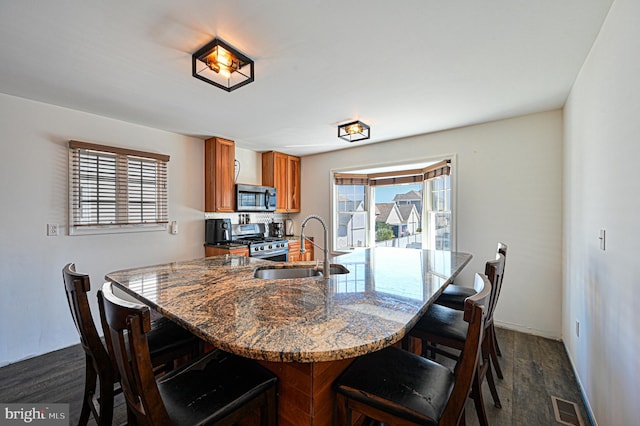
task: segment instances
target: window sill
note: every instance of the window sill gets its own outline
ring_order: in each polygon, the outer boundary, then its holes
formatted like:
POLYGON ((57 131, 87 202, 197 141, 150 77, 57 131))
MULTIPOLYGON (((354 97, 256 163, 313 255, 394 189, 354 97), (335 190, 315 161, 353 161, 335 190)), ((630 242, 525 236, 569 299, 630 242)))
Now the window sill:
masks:
POLYGON ((110 226, 88 227, 69 227, 69 236, 93 235, 108 234, 131 233, 161 231, 167 231, 167 224, 149 224, 147 225, 118 225, 110 226))

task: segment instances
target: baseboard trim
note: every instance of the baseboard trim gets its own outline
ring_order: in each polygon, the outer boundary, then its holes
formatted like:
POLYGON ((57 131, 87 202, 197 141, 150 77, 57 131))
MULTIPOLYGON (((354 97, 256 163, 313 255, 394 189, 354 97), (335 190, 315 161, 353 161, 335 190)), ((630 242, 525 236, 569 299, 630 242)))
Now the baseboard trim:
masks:
POLYGON ((519 324, 512 323, 494 320, 496 326, 514 331, 521 332, 527 334, 534 335, 558 341, 562 341, 561 335, 556 335, 547 331, 533 328, 519 324))
POLYGON ((579 375, 577 371, 576 365, 570 353, 567 349, 566 345, 563 340, 562 342, 565 350, 578 385, 582 400, 585 406, 589 422, 593 426, 599 426, 594 416, 592 407, 588 398, 587 399, 586 393, 579 375))

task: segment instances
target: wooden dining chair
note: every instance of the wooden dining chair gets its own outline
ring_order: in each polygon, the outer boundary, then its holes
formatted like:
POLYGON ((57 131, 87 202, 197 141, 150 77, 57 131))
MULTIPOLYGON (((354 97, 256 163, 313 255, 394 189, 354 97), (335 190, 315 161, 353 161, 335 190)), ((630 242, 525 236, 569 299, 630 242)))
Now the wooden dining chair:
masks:
MULTIPOLYGON (((468 326, 464 318, 464 312, 444 306, 433 304, 409 332, 410 336, 422 340, 422 356, 437 353, 458 361, 461 355, 451 350, 461 350, 465 347, 468 326)), ((487 302, 484 337, 481 343, 481 350, 482 354, 472 388, 471 396, 474 402, 480 424, 484 426, 488 424, 482 393, 482 384, 485 376, 496 407, 501 409, 501 404, 491 369, 490 353, 492 342, 490 333, 490 325, 493 320, 493 314, 500 290, 504 268, 505 258, 502 254, 498 254, 496 259, 486 262, 485 273, 491 284, 491 293, 487 302)))
MULTIPOLYGON (((74 263, 69 263, 63 268, 62 273, 68 304, 85 353, 85 384, 79 425, 87 425, 91 413, 98 425, 111 425, 113 416, 113 398, 120 390, 118 371, 110 357, 100 337, 91 313, 88 297, 90 289, 90 280, 88 275, 76 272, 74 263)), ((163 319, 158 321, 154 321, 153 332, 149 333, 149 345, 152 349, 153 357, 153 365, 164 370, 171 368, 174 360, 198 355, 202 347, 202 341, 169 320, 163 319)))
POLYGON ((480 349, 486 321, 486 306, 489 302, 491 291, 491 285, 487 277, 476 273, 475 281, 478 292, 467 299, 463 313, 465 322, 468 324, 465 342, 460 359, 453 370, 433 361, 393 346, 358 358, 349 366, 336 382, 336 424, 342 426, 351 426, 355 416, 353 412, 362 414, 369 418, 392 425, 465 425, 464 407, 472 386, 480 356, 480 349))
POLYGON ((277 422, 276 376, 253 361, 218 350, 213 351, 158 378, 154 377, 146 335, 151 330, 150 312, 147 306, 122 300, 113 294, 111 283, 105 283, 97 296, 101 307, 101 319, 106 326, 105 337, 117 365, 131 423, 143 426, 174 425, 232 425, 249 413, 260 412, 261 426, 275 426, 277 422))
MULTIPOLYGON (((473 288, 465 286, 449 284, 435 303, 455 309, 460 310, 464 310, 464 300, 475 293, 473 288)), ((488 332, 488 338, 493 342, 490 355, 498 378, 503 379, 503 375, 501 367, 497 357, 502 355, 500 349, 495 329, 493 318, 490 322, 488 332)), ((505 258, 505 266, 508 246, 500 241, 497 247, 496 254, 502 254, 505 258)), ((498 299, 499 292, 496 297, 498 299)))

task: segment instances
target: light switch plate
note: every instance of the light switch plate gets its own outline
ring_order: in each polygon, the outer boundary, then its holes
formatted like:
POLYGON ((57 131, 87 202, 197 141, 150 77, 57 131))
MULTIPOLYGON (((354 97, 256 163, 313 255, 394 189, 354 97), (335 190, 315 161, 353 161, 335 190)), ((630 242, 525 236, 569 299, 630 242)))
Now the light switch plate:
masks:
POLYGON ((599 235, 600 245, 600 249, 604 251, 606 247, 606 230, 604 229, 600 229, 599 235))

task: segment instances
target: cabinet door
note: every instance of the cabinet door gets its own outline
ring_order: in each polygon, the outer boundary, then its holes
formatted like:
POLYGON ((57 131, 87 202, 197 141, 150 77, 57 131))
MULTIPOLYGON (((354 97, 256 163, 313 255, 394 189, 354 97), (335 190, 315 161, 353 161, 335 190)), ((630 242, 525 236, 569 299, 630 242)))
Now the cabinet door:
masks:
POLYGON ((288 156, 287 157, 287 212, 300 212, 300 157, 288 156))
POLYGON ((205 212, 233 212, 235 208, 235 183, 234 179, 235 143, 232 141, 219 138, 212 138, 205 141, 205 212))
POLYGON ((275 187, 277 191, 277 199, 276 212, 299 212, 301 204, 300 199, 300 176, 301 172, 300 163, 301 158, 273 151, 262 154, 262 185, 275 187))
POLYGON ((276 211, 281 212, 287 212, 289 203, 289 189, 287 169, 288 161, 288 155, 274 152, 274 185, 277 190, 277 202, 276 211))
POLYGON ((245 247, 229 249, 217 247, 205 246, 205 256, 208 257, 222 255, 227 255, 229 254, 242 256, 249 257, 249 251, 248 247, 245 247))
POLYGON ((288 261, 291 262, 297 262, 301 260, 300 248, 300 244, 299 240, 289 240, 288 245, 288 261))
POLYGON ((315 260, 314 259, 314 246, 312 242, 307 240, 305 240, 305 249, 306 251, 304 255, 302 260, 311 261, 315 260))

